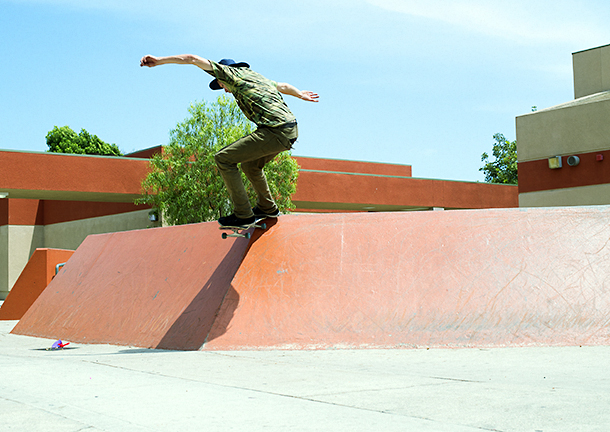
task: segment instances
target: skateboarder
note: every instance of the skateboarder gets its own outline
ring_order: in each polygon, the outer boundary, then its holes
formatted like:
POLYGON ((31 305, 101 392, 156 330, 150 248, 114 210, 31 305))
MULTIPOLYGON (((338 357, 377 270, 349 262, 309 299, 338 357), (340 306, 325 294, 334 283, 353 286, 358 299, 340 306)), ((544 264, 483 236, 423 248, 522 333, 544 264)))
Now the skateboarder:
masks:
POLYGON ((231 59, 224 59, 218 62, 207 60, 195 55, 188 54, 165 57, 144 56, 139 65, 151 67, 166 64, 193 64, 216 78, 208 86, 213 90, 221 90, 233 94, 239 107, 247 118, 257 125, 257 129, 252 133, 223 148, 215 154, 215 160, 234 206, 234 213, 229 216, 222 217, 217 221, 224 226, 243 226, 253 223, 256 219, 279 216, 279 211, 272 197, 262 168, 279 153, 291 149, 298 136, 297 121, 280 94, 290 95, 306 101, 317 102, 320 96, 310 91, 302 91, 287 83, 277 83, 251 70, 249 64, 243 62, 237 63, 231 59), (240 162, 242 170, 251 183, 257 195, 257 205, 252 209, 238 168, 240 162))

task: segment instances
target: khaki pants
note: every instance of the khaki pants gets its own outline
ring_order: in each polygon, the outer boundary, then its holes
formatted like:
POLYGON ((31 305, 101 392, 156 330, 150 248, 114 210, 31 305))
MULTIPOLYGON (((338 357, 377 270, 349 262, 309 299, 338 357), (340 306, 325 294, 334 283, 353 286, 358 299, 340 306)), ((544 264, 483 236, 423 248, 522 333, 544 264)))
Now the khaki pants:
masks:
POLYGON ((238 166, 241 162, 241 169, 251 183, 257 195, 257 207, 264 212, 272 212, 277 208, 271 194, 262 168, 280 152, 290 150, 298 135, 298 126, 280 128, 260 127, 252 133, 223 148, 215 154, 215 160, 234 206, 234 213, 239 218, 251 218, 253 214, 238 166))

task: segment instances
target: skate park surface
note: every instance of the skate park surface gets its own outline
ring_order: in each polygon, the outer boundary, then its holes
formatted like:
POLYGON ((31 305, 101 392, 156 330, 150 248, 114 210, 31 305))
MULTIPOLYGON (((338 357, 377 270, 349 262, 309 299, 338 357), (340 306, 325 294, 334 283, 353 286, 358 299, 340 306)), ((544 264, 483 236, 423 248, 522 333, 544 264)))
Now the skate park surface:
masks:
POLYGON ((610 374, 607 367, 610 346, 440 349, 268 350, 199 351, 171 351, 98 344, 71 344, 63 350, 47 351, 55 340, 9 334, 16 321, 0 321, 0 430, 22 432, 39 431, 86 432, 255 431, 446 431, 465 432, 488 431, 570 431, 607 431, 610 425, 610 374))
POLYGON ((609 430, 610 375, 607 371, 610 267, 610 207, 429 212, 405 214, 284 215, 265 231, 255 231, 252 239, 221 240, 217 226, 208 223, 88 237, 20 321, 0 321, 0 361, 4 367, 0 390, 2 424, 13 430, 161 430, 258 430, 575 431, 609 430), (58 338, 72 342, 65 350, 45 350, 58 338), (23 429, 27 418, 40 427, 23 429))

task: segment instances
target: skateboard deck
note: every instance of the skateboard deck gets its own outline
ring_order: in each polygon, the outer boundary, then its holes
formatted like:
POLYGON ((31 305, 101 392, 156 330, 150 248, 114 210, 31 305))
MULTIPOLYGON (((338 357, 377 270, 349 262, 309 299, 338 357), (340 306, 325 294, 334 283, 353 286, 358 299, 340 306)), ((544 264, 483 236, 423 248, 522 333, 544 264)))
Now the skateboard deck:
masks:
POLYGON ((232 233, 222 232, 222 238, 225 239, 229 237, 241 237, 249 239, 251 238, 251 233, 246 231, 252 228, 258 228, 263 230, 267 227, 265 223, 259 223, 267 218, 262 218, 256 219, 253 223, 241 226, 219 226, 219 230, 232 231, 232 233))

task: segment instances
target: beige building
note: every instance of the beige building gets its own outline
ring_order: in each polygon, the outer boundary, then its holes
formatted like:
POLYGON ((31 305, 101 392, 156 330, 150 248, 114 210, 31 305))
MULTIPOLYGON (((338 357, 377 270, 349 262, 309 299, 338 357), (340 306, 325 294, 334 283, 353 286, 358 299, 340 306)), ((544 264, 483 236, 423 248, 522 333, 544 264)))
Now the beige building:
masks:
POLYGON ((519 180, 519 206, 524 207, 598 205, 610 204, 610 45, 573 53, 574 93, 575 100, 521 116, 516 118, 519 180))

